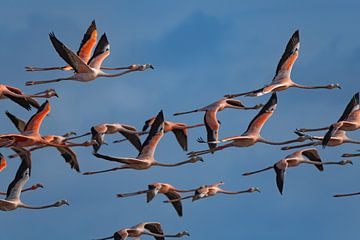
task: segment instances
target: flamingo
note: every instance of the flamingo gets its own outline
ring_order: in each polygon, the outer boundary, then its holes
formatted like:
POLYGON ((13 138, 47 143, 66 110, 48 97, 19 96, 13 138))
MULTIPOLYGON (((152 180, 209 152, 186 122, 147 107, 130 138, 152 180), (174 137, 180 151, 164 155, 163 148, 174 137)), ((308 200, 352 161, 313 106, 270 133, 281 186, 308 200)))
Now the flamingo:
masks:
POLYGON ((348 131, 352 131, 356 130, 360 128, 360 113, 359 96, 359 92, 357 92, 352 98, 345 109, 345 110, 342 115, 336 123, 332 124, 329 128, 328 132, 325 135, 322 142, 322 146, 325 147, 328 143, 332 135, 334 135, 338 129, 348 131))
MULTIPOLYGON (((68 145, 61 144, 51 143, 49 139, 47 139, 40 135, 39 131, 42 123, 45 117, 51 110, 49 101, 45 101, 40 107, 37 112, 29 120, 24 127, 24 131, 20 134, 4 134, 0 135, 0 147, 28 147, 36 145, 45 145, 55 147, 72 147, 72 144, 66 144, 68 145)), ((85 142, 84 145, 92 145, 92 142, 85 142)), ((78 146, 78 144, 75 145, 78 146)))
MULTIPOLYGON (((91 57, 91 53, 93 49, 95 46, 97 39, 97 30, 95 20, 93 20, 84 35, 79 48, 76 54, 76 55, 80 56, 78 57, 84 61, 82 62, 88 63, 91 57)), ((72 66, 68 65, 60 67, 54 67, 40 68, 31 66, 27 66, 26 65, 25 70, 30 72, 39 71, 59 70, 66 71, 73 70, 72 66)), ((101 66, 100 69, 109 70, 118 70, 131 69, 135 69, 137 65, 134 64, 127 67, 120 67, 114 68, 101 66)))
POLYGON ((59 207, 65 205, 70 205, 66 200, 60 200, 54 203, 49 205, 39 206, 33 206, 23 203, 20 199, 20 195, 24 186, 28 181, 30 177, 31 173, 31 157, 30 152, 22 148, 11 148, 15 151, 20 155, 21 159, 21 163, 16 173, 14 180, 9 184, 6 196, 6 198, 0 201, 0 211, 10 211, 14 210, 18 208, 37 209, 42 209, 55 207, 59 207))
POLYGON ((157 145, 163 136, 164 134, 164 116, 162 111, 160 111, 151 127, 150 132, 147 138, 143 144, 139 155, 135 158, 114 157, 100 154, 98 153, 93 153, 94 156, 110 161, 118 162, 123 164, 122 166, 106 170, 94 172, 87 172, 82 174, 86 175, 90 175, 94 174, 127 169, 144 170, 148 169, 153 166, 169 167, 173 167, 182 165, 190 163, 195 163, 199 161, 203 161, 202 157, 192 157, 187 160, 172 164, 161 163, 155 160, 154 155, 157 145))
POLYGON ((295 152, 287 156, 276 163, 272 166, 259 170, 251 172, 244 173, 243 176, 249 176, 255 174, 272 169, 274 169, 276 174, 276 183, 280 194, 283 194, 283 189, 285 173, 288 167, 296 167, 303 163, 310 164, 314 165, 319 171, 324 171, 323 165, 327 165, 334 164, 339 165, 354 164, 349 160, 343 160, 336 162, 332 161, 328 162, 322 162, 320 156, 315 148, 305 148, 307 149, 302 149, 295 152))
MULTIPOLYGON (((76 153, 69 147, 65 145, 70 144, 72 147, 79 146, 90 146, 95 143, 93 142, 76 143, 68 141, 70 140, 82 137, 87 135, 87 133, 79 136, 71 137, 69 136, 77 134, 73 132, 69 132, 61 136, 55 135, 47 135, 42 137, 45 141, 50 143, 60 145, 64 145, 56 148, 67 163, 69 163, 72 169, 77 170, 75 171, 80 172, 80 167, 77 158, 76 153)), ((19 118, 7 111, 6 114, 13 123, 20 133, 25 133, 25 128, 26 124, 23 120, 19 118)), ((40 144, 27 150, 32 151, 46 147, 50 146, 45 144, 40 144)), ((13 158, 19 156, 16 154, 7 156, 10 158, 13 158)))
MULTIPOLYGON (((154 183, 148 185, 148 189, 131 193, 119 194, 117 194, 117 197, 121 198, 145 194, 147 195, 147 203, 148 203, 153 200, 155 196, 159 193, 164 194, 169 200, 178 199, 182 196, 178 193, 190 192, 194 191, 197 189, 183 190, 178 189, 171 185, 166 183, 154 183)), ((177 213, 180 217, 183 216, 182 205, 181 201, 175 201, 171 203, 175 209, 177 213)))
POLYGON ((136 225, 130 228, 125 228, 118 231, 113 234, 113 236, 97 239, 95 240, 106 240, 110 239, 119 240, 124 240, 130 237, 137 239, 140 239, 141 234, 142 235, 147 235, 152 236, 157 240, 165 240, 166 237, 177 238, 179 238, 185 236, 190 236, 190 235, 187 231, 183 231, 173 235, 166 235, 163 231, 160 223, 158 222, 144 222, 136 225))
POLYGON ((204 119, 204 123, 206 127, 208 145, 210 149, 214 148, 218 145, 214 142, 218 141, 218 133, 220 126, 220 122, 217 118, 217 113, 227 108, 232 108, 246 110, 253 109, 257 109, 263 106, 262 104, 258 104, 252 107, 246 107, 243 103, 238 100, 224 98, 215 102, 204 107, 189 111, 183 112, 178 112, 173 115, 175 116, 192 113, 197 112, 205 112, 204 119))
MULTIPOLYGON (((296 142, 301 142, 305 140, 305 137, 301 136, 296 139, 282 142, 272 142, 265 139, 261 137, 260 132, 262 128, 265 123, 272 115, 276 108, 277 102, 277 98, 276 93, 273 93, 271 97, 268 101, 250 123, 246 131, 240 136, 236 136, 223 139, 224 140, 210 142, 210 143, 231 142, 224 145, 215 147, 211 149, 199 151, 189 152, 188 155, 193 156, 197 156, 205 154, 211 153, 225 149, 231 147, 248 147, 260 142, 267 144, 276 145, 281 145, 296 142)), ((198 142, 203 143, 207 143, 202 138, 198 138, 198 142)))
POLYGON ((331 138, 336 132, 338 130, 350 131, 354 131, 360 128, 360 113, 359 96, 359 92, 357 92, 351 99, 345 109, 342 115, 338 121, 330 126, 331 127, 313 128, 314 129, 304 128, 298 129, 295 131, 302 132, 308 132, 315 131, 328 130, 328 131, 323 139, 322 145, 325 147, 328 143, 331 138))
POLYGON ((209 185, 204 185, 195 190, 195 191, 194 195, 191 195, 186 197, 168 200, 163 202, 167 203, 171 202, 172 203, 176 201, 192 198, 192 201, 196 201, 205 198, 214 196, 219 193, 225 194, 234 195, 245 193, 260 192, 260 189, 256 187, 251 187, 245 190, 237 191, 225 191, 219 187, 225 183, 221 181, 221 182, 215 184, 209 185))
MULTIPOLYGON (((171 130, 175 136, 177 140, 177 141, 183 150, 186 151, 188 150, 188 144, 187 135, 188 137, 187 129, 195 128, 197 127, 204 126, 204 124, 188 125, 184 123, 180 123, 168 121, 164 121, 164 133, 170 132, 171 130)), ((156 116, 153 117, 145 121, 145 123, 142 129, 142 132, 138 133, 138 135, 142 135, 150 133, 146 130, 154 123, 156 116)), ((122 140, 117 140, 112 143, 118 143, 123 141, 126 139, 120 139, 122 140)))
POLYGON ((103 123, 105 124, 101 124, 91 127, 92 140, 96 142, 93 146, 95 152, 96 152, 100 149, 101 145, 105 143, 104 138, 105 134, 114 134, 118 133, 122 134, 125 138, 129 140, 136 149, 140 151, 141 147, 141 142, 136 129, 135 127, 129 125, 117 123, 110 124, 108 123, 103 123))
POLYGON ((29 81, 24 84, 28 86, 32 85, 49 83, 58 82, 65 80, 73 80, 82 82, 86 82, 94 80, 99 77, 115 77, 119 76, 135 71, 143 71, 149 68, 154 69, 154 68, 151 64, 135 65, 137 64, 131 65, 129 70, 115 74, 110 74, 103 72, 100 68, 102 63, 105 58, 109 56, 110 52, 110 46, 105 33, 101 37, 96 47, 92 56, 88 62, 84 62, 81 58, 65 46, 62 42, 58 40, 53 32, 48 35, 55 49, 58 53, 74 70, 75 74, 69 77, 65 78, 59 78, 51 80, 37 81, 29 81))
MULTIPOLYGON (((338 146, 343 144, 345 143, 360 144, 360 141, 354 140, 346 136, 346 131, 340 130, 339 130, 335 132, 335 133, 328 141, 327 146, 332 147, 338 146)), ((297 148, 312 146, 317 146, 322 145, 322 144, 324 137, 320 136, 311 136, 305 135, 298 132, 294 132, 301 136, 302 135, 305 137, 303 138, 314 140, 318 140, 308 143, 299 145, 282 147, 281 150, 287 150, 297 148)))
POLYGON ((54 96, 59 97, 54 89, 49 89, 35 94, 29 95, 24 94, 19 88, 16 88, 8 85, 0 84, 0 99, 5 99, 7 98, 11 100, 21 106, 27 110, 31 110, 31 106, 36 107, 34 108, 38 108, 40 107, 39 103, 33 98, 50 98, 54 96))
POLYGON ((321 86, 306 86, 298 84, 292 81, 291 76, 291 72, 293 65, 298 57, 300 45, 299 30, 296 30, 293 34, 288 43, 285 50, 278 64, 275 75, 271 83, 260 89, 248 92, 236 94, 228 94, 224 96, 228 98, 232 98, 245 95, 246 96, 260 96, 269 93, 286 90, 291 87, 306 89, 317 89, 321 88, 328 89, 341 88, 339 84, 332 84, 321 86))

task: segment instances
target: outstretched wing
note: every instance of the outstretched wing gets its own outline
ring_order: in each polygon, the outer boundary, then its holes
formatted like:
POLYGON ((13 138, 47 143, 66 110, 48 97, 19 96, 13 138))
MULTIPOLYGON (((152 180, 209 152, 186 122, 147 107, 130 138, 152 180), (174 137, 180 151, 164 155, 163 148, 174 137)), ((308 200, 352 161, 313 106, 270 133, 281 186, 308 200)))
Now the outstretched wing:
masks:
POLYGON ((76 154, 71 148, 67 147, 57 147, 57 149, 61 154, 61 155, 67 163, 69 163, 71 167, 71 169, 75 169, 78 172, 80 172, 80 169, 76 154))
POLYGON ((31 117, 27 123, 24 128, 24 132, 28 132, 39 133, 39 130, 42 123, 47 114, 49 113, 51 109, 50 107, 50 103, 46 100, 40 107, 36 113, 31 117))
POLYGON ((20 156, 21 160, 21 163, 17 171, 14 179, 9 185, 7 191, 6 200, 18 200, 20 199, 20 195, 23 188, 27 181, 28 181, 31 174, 31 159, 30 152, 22 148, 11 148, 20 156))
POLYGON ((283 54, 279 62, 277 67, 275 76, 273 80, 275 83, 278 78, 279 77, 283 78, 284 77, 290 77, 292 67, 298 56, 298 52, 300 45, 299 31, 297 29, 293 34, 289 41, 283 54))
MULTIPOLYGON (((146 229, 153 233, 157 234, 162 235, 164 234, 162 229, 160 223, 156 222, 149 222, 145 224, 144 227, 146 229)), ((165 240, 165 237, 153 237, 157 240, 165 240)))
POLYGON ((26 125, 25 121, 22 121, 24 120, 18 118, 14 115, 7 111, 6 110, 6 115, 11 121, 15 126, 19 132, 23 132, 25 129, 25 125, 26 125))
POLYGON ((53 32, 49 34, 50 39, 55 49, 61 58, 71 66, 77 73, 84 72, 90 72, 91 70, 89 66, 77 55, 65 46, 62 42, 58 40, 53 32))
POLYGON ((155 121, 154 122, 151 126, 150 132, 149 133, 146 139, 142 145, 140 153, 138 156, 139 159, 149 157, 153 157, 154 155, 155 150, 158 143, 164 134, 164 118, 163 111, 161 110, 156 117, 155 121))
POLYGON ((276 93, 273 93, 269 100, 268 101, 263 107, 260 111, 252 120, 248 126, 246 133, 251 134, 249 133, 256 134, 260 134, 260 132, 263 126, 266 122, 272 115, 276 108, 277 104, 277 98, 276 93))
POLYGON ((283 169, 281 169, 276 166, 276 165, 275 163, 274 168, 276 175, 276 183, 279 191, 282 195, 283 191, 284 180, 285 170, 283 169))
MULTIPOLYGON (((357 92, 352 98, 346 107, 343 113, 337 122, 344 121, 348 118, 351 113, 356 110, 359 109, 359 92, 357 92)), ((331 138, 335 133, 337 130, 332 124, 329 128, 329 129, 325 135, 322 142, 322 146, 325 147, 328 143, 331 138)))
MULTIPOLYGON (((171 203, 175 209, 177 213, 180 217, 183 216, 182 209, 182 204, 180 200, 179 201, 175 201, 171 202, 171 203)), ((176 192, 171 191, 166 193, 165 194, 169 200, 180 199, 181 197, 181 195, 176 192)))
POLYGON ((82 59, 86 64, 88 62, 91 56, 91 53, 96 43, 97 37, 97 32, 95 20, 93 20, 84 35, 82 40, 78 52, 77 50, 77 54, 81 60, 82 59))
POLYGON ((93 68, 98 69, 100 69, 101 65, 103 61, 110 53, 110 46, 107 38, 105 32, 101 37, 94 51, 93 55, 89 61, 88 60, 88 65, 93 68))
MULTIPOLYGON (((321 163, 322 162, 320 157, 316 149, 315 148, 311 148, 309 149, 305 149, 301 151, 301 154, 308 158, 308 159, 312 161, 321 163)), ((324 170, 323 165, 315 165, 315 166, 319 171, 323 171, 324 170)))

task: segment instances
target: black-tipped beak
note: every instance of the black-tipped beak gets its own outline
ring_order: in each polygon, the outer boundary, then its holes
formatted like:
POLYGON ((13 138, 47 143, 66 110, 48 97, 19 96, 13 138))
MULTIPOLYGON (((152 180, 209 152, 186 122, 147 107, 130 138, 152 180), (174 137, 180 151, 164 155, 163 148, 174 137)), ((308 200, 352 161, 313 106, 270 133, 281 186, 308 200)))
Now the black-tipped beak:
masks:
POLYGON ((150 67, 153 71, 155 69, 153 65, 150 65, 150 67))

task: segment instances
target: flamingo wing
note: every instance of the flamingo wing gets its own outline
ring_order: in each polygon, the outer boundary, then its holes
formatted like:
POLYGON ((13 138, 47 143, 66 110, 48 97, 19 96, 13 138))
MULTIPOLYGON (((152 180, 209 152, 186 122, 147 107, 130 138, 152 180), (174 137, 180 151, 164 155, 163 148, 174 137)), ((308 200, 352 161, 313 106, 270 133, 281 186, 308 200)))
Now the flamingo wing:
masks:
MULTIPOLYGON (((163 235, 164 233, 162 229, 161 224, 157 222, 147 222, 149 223, 145 223, 144 228, 151 232, 151 233, 160 234, 158 235, 163 235)), ((153 237, 157 240, 165 240, 165 237, 153 237)))
POLYGON ((101 37, 96 47, 92 56, 88 62, 88 65, 93 68, 98 69, 100 69, 101 65, 104 60, 110 53, 110 46, 107 38, 105 32, 101 37))
POLYGON ((20 156, 21 160, 21 163, 17 171, 14 179, 9 185, 7 191, 6 200, 19 200, 21 192, 24 186, 29 179, 31 174, 31 157, 30 152, 22 148, 11 148, 20 156))
MULTIPOLYGON (((352 112, 358 109, 359 109, 359 92, 357 92, 351 99, 347 105, 343 113, 337 122, 343 121, 347 120, 347 119, 352 112)), ((325 147, 328 143, 331 138, 337 131, 337 129, 332 125, 331 125, 328 130, 324 137, 322 142, 322 146, 325 147)))
POLYGON ((93 49, 96 43, 97 37, 97 32, 95 20, 93 20, 84 35, 79 48, 77 52, 77 55, 86 63, 88 62, 91 56, 92 49, 93 49))
POLYGON ((145 141, 143 142, 140 153, 138 156, 139 160, 141 158, 146 158, 148 157, 153 158, 156 147, 158 143, 164 134, 164 118, 163 111, 161 110, 156 117, 154 122, 151 126, 150 132, 149 133, 145 141))
POLYGON ((61 41, 57 39, 54 33, 53 32, 49 34, 50 39, 55 49, 61 58, 71 66, 75 71, 75 72, 80 73, 90 72, 92 71, 90 67, 77 55, 65 46, 61 41))
POLYGON ((25 129, 25 125, 26 125, 25 121, 22 121, 24 120, 18 118, 14 115, 7 111, 6 110, 6 115, 11 121, 15 126, 19 132, 23 132, 25 129))
POLYGON ((300 45, 300 41, 299 32, 297 29, 293 34, 289 41, 283 54, 279 62, 277 67, 275 76, 272 82, 276 82, 277 78, 279 77, 283 78, 284 77, 290 77, 292 67, 298 56, 298 52, 300 45))
POLYGON ((76 154, 71 148, 67 147, 57 147, 57 149, 61 154, 61 155, 68 164, 70 164, 71 168, 71 169, 75 169, 78 172, 80 172, 80 169, 76 154))
POLYGON ((42 123, 44 119, 50 111, 51 110, 49 101, 47 99, 40 107, 36 113, 31 117, 25 126, 24 131, 25 132, 39 133, 39 130, 42 123))
POLYGON ((285 173, 285 169, 281 169, 276 166, 276 165, 275 163, 274 168, 276 175, 276 183, 279 191, 282 195, 283 191, 284 179, 285 173))
MULTIPOLYGON (((316 162, 322 162, 317 150, 318 149, 312 148, 308 149, 303 149, 301 152, 302 155, 306 157, 310 160, 316 162)), ((323 165, 315 165, 315 166, 319 171, 323 171, 324 170, 323 165)))
POLYGON ((276 93, 273 93, 269 100, 268 101, 259 112, 252 120, 248 126, 246 133, 251 133, 260 134, 260 132, 263 126, 266 122, 272 115, 276 108, 277 104, 277 98, 276 93))
MULTIPOLYGON (((178 201, 172 201, 171 203, 175 209, 177 213, 180 217, 183 216, 182 208, 182 204, 180 200, 178 201)), ((165 194, 169 200, 180 199, 181 197, 181 195, 173 191, 170 191, 166 193, 165 194)))

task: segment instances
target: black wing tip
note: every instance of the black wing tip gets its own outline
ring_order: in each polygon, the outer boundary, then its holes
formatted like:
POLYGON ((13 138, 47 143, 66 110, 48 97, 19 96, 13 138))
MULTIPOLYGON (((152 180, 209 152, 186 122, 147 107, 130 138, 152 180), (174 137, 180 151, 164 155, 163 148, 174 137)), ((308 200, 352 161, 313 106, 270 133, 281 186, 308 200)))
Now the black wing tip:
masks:
POLYGON ((106 35, 106 33, 103 33, 99 41, 99 43, 102 42, 106 43, 104 44, 109 44, 108 39, 106 35))
POLYGON ((50 39, 56 38, 55 33, 54 32, 50 32, 49 35, 50 39))
POLYGON ((160 121, 164 121, 164 115, 163 110, 160 110, 160 111, 157 116, 156 118, 160 120, 160 121))
POLYGON ((96 30, 96 22, 94 18, 91 23, 91 27, 94 27, 96 30))

